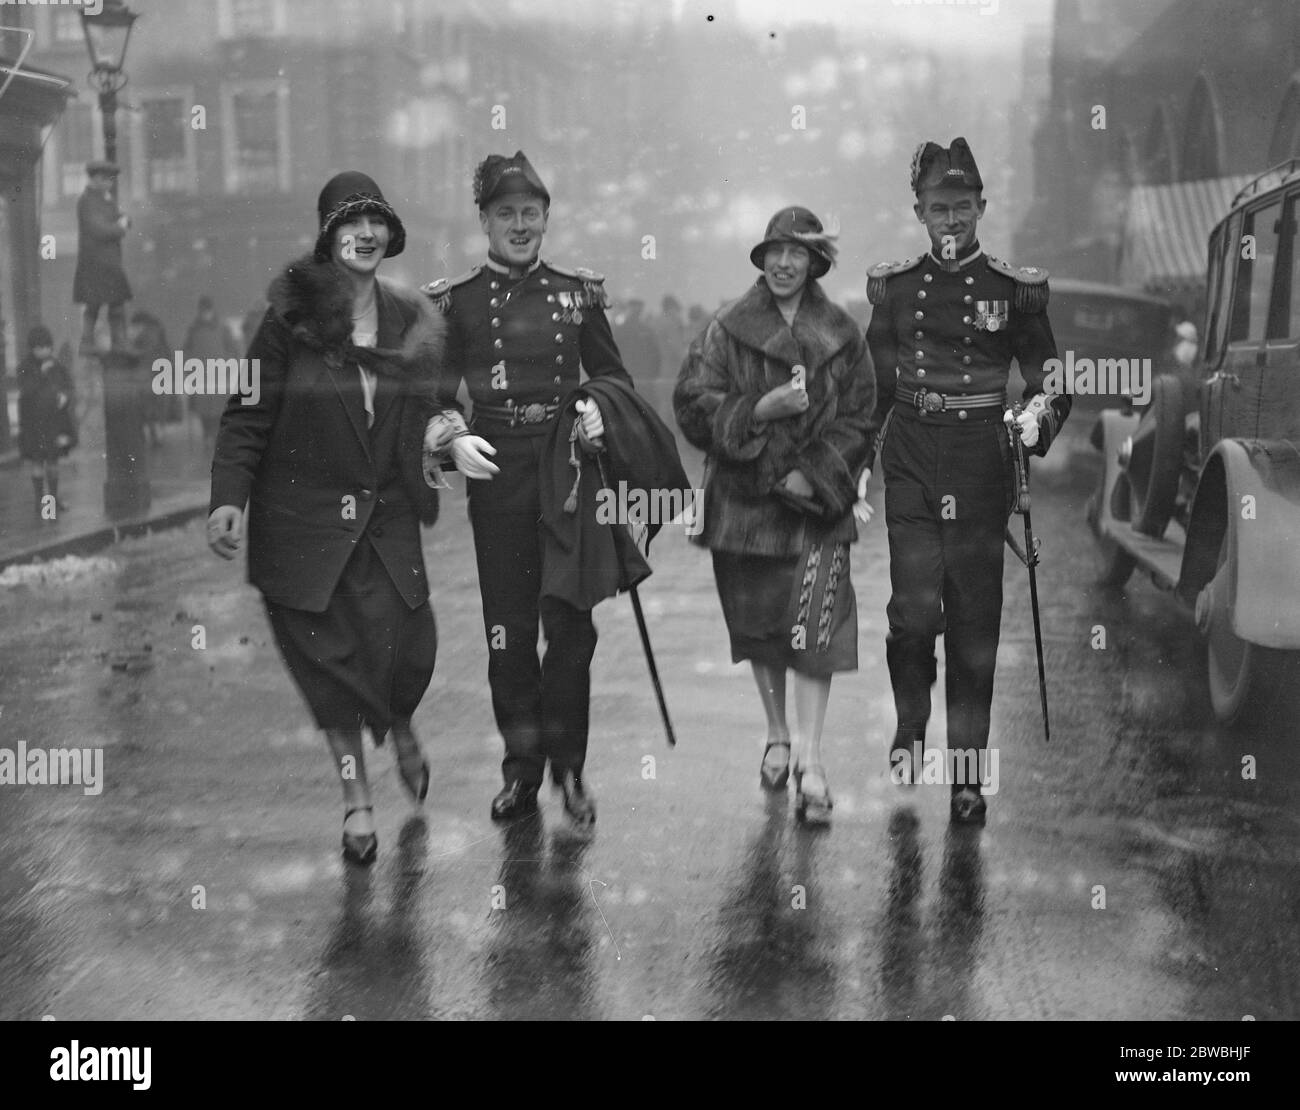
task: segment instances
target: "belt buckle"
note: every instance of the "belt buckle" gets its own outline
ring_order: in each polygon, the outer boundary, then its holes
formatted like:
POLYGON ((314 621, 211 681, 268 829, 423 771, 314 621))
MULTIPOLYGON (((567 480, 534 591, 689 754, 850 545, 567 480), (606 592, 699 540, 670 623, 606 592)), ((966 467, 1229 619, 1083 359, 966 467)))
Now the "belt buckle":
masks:
POLYGON ((937 392, 928 391, 924 386, 915 393, 914 402, 917 410, 932 414, 945 410, 945 398, 937 392))
POLYGON ((538 424, 544 422, 546 418, 546 405, 539 403, 531 403, 523 408, 522 412, 521 421, 525 424, 538 424))

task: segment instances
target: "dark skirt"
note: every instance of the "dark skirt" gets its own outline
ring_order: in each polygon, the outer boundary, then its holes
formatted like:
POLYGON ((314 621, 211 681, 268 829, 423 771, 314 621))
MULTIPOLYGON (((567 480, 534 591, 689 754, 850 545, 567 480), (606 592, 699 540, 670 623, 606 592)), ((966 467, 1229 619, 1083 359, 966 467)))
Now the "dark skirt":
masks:
POLYGON ((715 578, 730 638, 733 662, 749 661, 789 669, 815 678, 857 669, 857 627, 856 600, 850 576, 849 544, 814 542, 806 545, 802 555, 789 557, 713 552, 715 578))
POLYGON ((434 617, 428 600, 413 611, 405 602, 370 542, 363 537, 351 556, 324 613, 308 612, 264 601, 275 637, 289 672, 321 729, 371 728, 376 742, 381 742, 394 720, 411 717, 430 683, 435 663, 437 640, 434 617))

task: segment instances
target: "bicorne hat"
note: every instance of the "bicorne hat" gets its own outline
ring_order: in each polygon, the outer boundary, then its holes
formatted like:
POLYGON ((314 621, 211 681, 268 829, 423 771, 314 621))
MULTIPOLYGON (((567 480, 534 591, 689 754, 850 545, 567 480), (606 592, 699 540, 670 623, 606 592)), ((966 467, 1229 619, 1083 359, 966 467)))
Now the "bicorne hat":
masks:
POLYGON ((824 276, 834 264, 838 249, 834 241, 839 236, 836 230, 828 231, 810 210, 796 205, 779 210, 769 221, 764 239, 751 250, 750 257, 753 264, 760 270, 764 269, 764 258, 769 246, 780 243, 792 243, 803 246, 809 251, 810 259, 809 275, 815 279, 824 276))
POLYGON ((480 210, 499 196, 514 193, 540 196, 549 209, 550 194, 522 151, 509 158, 501 155, 488 155, 476 168, 473 183, 474 202, 480 210))
POLYGON ((331 242, 333 234, 339 225, 362 215, 377 215, 383 217, 388 224, 390 235, 385 257, 394 257, 403 251, 405 244, 405 232, 403 224, 372 178, 357 171, 345 171, 334 176, 323 188, 318 199, 318 213, 319 231, 315 249, 316 261, 328 261, 331 256, 331 242))
POLYGON ((984 185, 967 141, 962 137, 956 137, 947 149, 934 142, 921 143, 915 150, 911 165, 911 186, 914 193, 918 195, 927 188, 951 187, 981 190, 984 185))

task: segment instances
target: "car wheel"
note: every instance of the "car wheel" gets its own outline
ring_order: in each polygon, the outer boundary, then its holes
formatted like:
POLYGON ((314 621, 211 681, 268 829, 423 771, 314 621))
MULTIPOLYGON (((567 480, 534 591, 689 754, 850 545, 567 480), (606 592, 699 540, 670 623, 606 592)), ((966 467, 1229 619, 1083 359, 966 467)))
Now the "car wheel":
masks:
POLYGON ((1134 531, 1157 538, 1161 538, 1174 514, 1182 465, 1185 433, 1185 413, 1181 381, 1173 375, 1158 375, 1153 384, 1151 405, 1133 436, 1126 473, 1134 531))
POLYGON ((1281 692, 1288 684, 1288 677, 1300 669, 1300 652, 1267 648, 1241 639, 1232 631, 1226 599, 1229 595, 1227 583, 1220 581, 1226 559, 1228 538, 1225 534, 1219 557, 1219 569, 1210 587, 1212 595, 1206 631, 1209 694, 1216 718, 1226 725, 1245 728, 1257 725, 1265 719, 1281 692))

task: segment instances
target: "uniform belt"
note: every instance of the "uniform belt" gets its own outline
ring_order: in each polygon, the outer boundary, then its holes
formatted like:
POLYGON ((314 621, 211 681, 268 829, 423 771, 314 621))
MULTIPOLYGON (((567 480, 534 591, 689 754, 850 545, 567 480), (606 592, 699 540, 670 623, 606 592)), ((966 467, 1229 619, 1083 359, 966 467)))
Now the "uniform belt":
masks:
POLYGON ((541 424, 548 422, 557 416, 560 408, 559 403, 532 403, 521 406, 513 403, 502 406, 497 406, 475 403, 473 407, 473 415, 475 419, 481 417, 508 422, 511 427, 541 424))
POLYGON ((945 394, 923 388, 915 391, 900 386, 896 392, 896 400, 905 404, 911 404, 919 411, 927 413, 936 413, 948 410, 959 410, 1001 407, 1005 406, 1005 395, 1000 392, 991 392, 978 394, 945 394))

